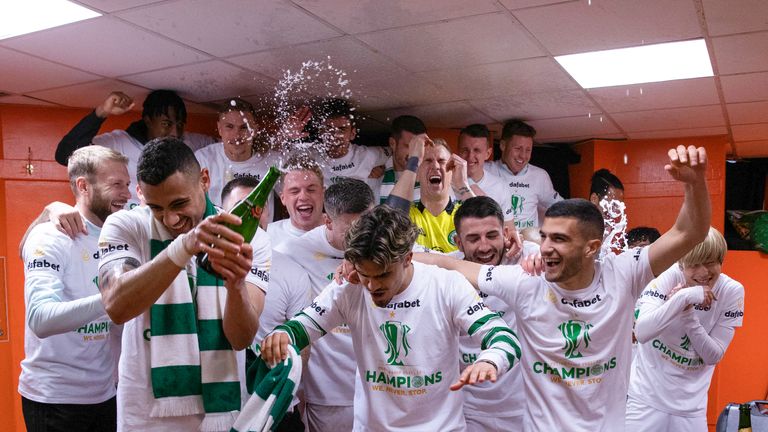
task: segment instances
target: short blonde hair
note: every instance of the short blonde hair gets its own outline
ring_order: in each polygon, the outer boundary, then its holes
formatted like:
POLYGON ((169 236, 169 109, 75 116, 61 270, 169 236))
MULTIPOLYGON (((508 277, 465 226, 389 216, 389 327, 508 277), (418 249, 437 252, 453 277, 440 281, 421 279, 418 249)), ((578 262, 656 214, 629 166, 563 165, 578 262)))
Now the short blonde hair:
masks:
POLYGON ((442 138, 436 138, 431 141, 434 143, 435 147, 439 146, 443 146, 447 150, 449 154, 453 153, 446 140, 442 138))
POLYGON ((78 177, 86 177, 89 182, 93 182, 93 176, 95 176, 100 165, 108 161, 112 161, 128 165, 128 158, 124 155, 112 149, 98 145, 89 145, 74 151, 69 158, 67 168, 70 185, 74 193, 77 194, 77 189, 76 182, 78 177))
POLYGON ((727 244, 721 233, 711 226, 705 240, 697 245, 678 261, 683 268, 714 261, 723 264, 725 254, 727 250, 727 244))

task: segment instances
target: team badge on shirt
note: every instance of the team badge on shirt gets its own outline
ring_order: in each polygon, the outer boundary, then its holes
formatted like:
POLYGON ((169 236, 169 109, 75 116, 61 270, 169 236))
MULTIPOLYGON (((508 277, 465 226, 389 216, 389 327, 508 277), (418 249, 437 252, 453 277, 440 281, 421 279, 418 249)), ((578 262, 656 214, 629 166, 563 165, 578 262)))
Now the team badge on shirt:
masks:
POLYGON ((387 364, 398 366, 403 366, 404 364, 401 358, 407 356, 411 348, 407 336, 411 330, 410 326, 399 321, 387 321, 379 327, 387 342, 387 348, 384 355, 388 355, 387 364))
POLYGON ((558 327, 565 341, 564 348, 566 357, 571 359, 583 357, 579 350, 582 348, 587 348, 590 341, 589 331, 593 326, 593 325, 580 320, 568 320, 567 322, 561 323, 558 327))

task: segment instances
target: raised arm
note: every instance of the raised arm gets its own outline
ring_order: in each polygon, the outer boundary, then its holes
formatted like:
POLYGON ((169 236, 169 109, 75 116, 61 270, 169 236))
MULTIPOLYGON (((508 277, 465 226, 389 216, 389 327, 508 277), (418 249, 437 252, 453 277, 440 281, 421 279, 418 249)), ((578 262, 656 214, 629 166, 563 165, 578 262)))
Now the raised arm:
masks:
POLYGON ((706 173, 707 157, 705 148, 679 146, 675 149, 670 149, 668 153, 670 162, 664 167, 674 179, 684 184, 685 191, 683 204, 673 227, 663 235, 655 242, 649 246, 649 260, 652 271, 655 277, 668 268, 696 245, 705 239, 711 222, 711 206, 706 184, 706 173))
POLYGON ((60 164, 66 166, 69 157, 76 149, 90 145, 103 123, 109 115, 119 115, 131 110, 134 106, 133 99, 121 92, 112 92, 102 104, 97 107, 70 130, 62 139, 58 144, 55 154, 56 161, 60 164))
POLYGON ((457 271, 465 277, 475 289, 478 289, 478 279, 482 265, 477 263, 463 260, 459 260, 446 255, 431 253, 414 253, 413 258, 415 261, 438 266, 445 269, 457 271))
POLYGON ((425 133, 414 136, 409 144, 409 156, 406 168, 401 174, 393 189, 387 199, 386 204, 392 207, 400 210, 408 214, 413 198, 413 193, 417 179, 416 174, 420 163, 423 158, 425 145, 431 142, 425 133))
POLYGON ((462 201, 466 200, 477 195, 474 190, 478 191, 483 195, 484 195, 483 191, 476 185, 470 187, 467 174, 467 164, 465 160, 456 154, 451 154, 451 157, 447 165, 446 169, 453 172, 451 182, 452 188, 457 198, 462 201))

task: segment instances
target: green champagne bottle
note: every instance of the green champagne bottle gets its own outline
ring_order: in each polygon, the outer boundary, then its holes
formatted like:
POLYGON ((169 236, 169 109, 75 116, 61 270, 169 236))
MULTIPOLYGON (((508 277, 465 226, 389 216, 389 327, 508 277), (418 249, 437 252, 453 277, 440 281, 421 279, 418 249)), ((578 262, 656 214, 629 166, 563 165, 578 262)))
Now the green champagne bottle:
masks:
MULTIPOLYGON (((272 166, 256 187, 243 199, 236 204, 229 212, 241 218, 242 224, 237 226, 226 224, 227 227, 243 236, 245 243, 249 243, 253 238, 256 233, 259 226, 259 221, 266 203, 272 190, 280 176, 280 171, 272 166)), ((207 253, 201 253, 197 255, 197 265, 209 273, 223 280, 223 277, 213 270, 207 253)))
POLYGON ((752 432, 751 421, 751 409, 750 404, 740 404, 739 409, 740 416, 739 414, 738 432, 752 432))

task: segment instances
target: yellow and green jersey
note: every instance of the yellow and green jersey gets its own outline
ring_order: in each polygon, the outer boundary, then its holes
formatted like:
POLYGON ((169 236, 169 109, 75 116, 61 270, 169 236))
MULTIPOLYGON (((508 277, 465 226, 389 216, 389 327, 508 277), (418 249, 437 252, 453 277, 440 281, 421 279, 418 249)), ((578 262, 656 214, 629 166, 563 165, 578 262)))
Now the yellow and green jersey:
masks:
POLYGON ((460 206, 460 202, 449 200, 447 206, 439 215, 435 216, 428 211, 421 202, 412 204, 409 212, 410 220, 420 228, 422 232, 416 240, 417 244, 421 245, 429 249, 444 253, 452 252, 458 250, 456 243, 456 233, 454 223, 454 215, 460 206))

